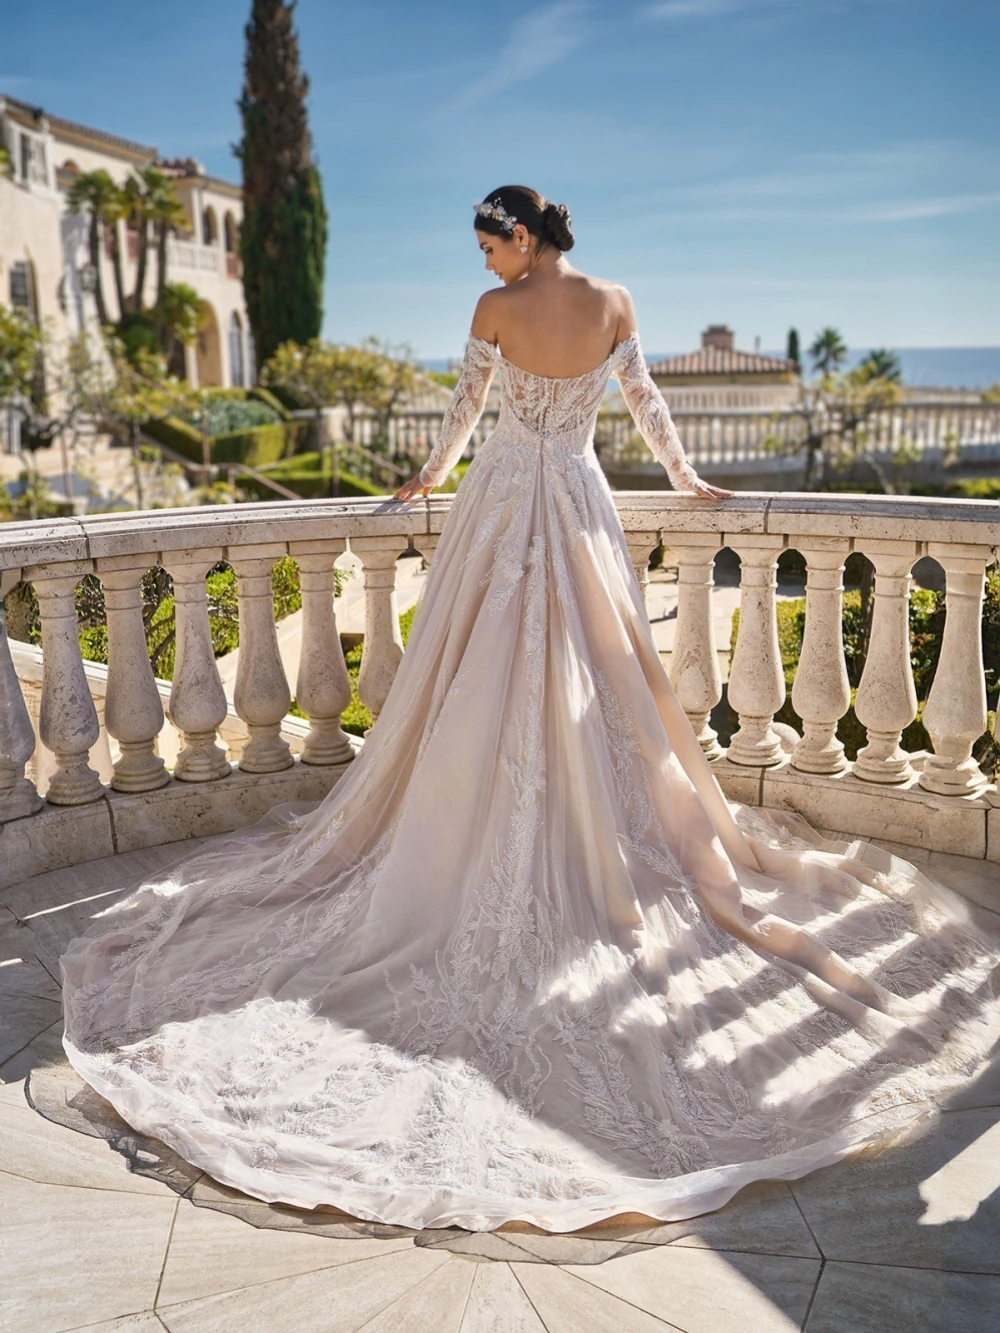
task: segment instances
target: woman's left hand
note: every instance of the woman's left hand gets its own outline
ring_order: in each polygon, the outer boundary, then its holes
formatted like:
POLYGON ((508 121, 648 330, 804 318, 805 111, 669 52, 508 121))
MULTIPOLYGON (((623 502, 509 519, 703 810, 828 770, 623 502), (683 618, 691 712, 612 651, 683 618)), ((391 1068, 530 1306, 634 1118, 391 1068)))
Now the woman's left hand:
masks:
POLYGON ((425 485, 420 482, 419 471, 399 488, 392 498, 397 501, 408 501, 414 499, 420 493, 425 499, 434 488, 432 484, 425 485))

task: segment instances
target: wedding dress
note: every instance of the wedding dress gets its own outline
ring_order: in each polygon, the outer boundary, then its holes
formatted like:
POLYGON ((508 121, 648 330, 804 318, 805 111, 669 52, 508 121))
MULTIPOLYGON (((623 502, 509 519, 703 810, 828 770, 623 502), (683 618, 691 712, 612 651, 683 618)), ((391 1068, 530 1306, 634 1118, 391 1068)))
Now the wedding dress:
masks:
POLYGON ((561 380, 528 373, 475 337, 423 481, 441 481, 464 449, 498 369, 504 397, 497 427, 474 456, 446 519, 404 656, 377 724, 345 775, 318 806, 273 811, 271 819, 188 855, 98 918, 64 956, 66 1051, 74 1067, 135 1128, 161 1140, 218 1180, 256 1197, 418 1228, 454 1225, 485 1231, 515 1218, 563 1232, 627 1211, 671 1221, 718 1208, 751 1180, 794 1177, 930 1120, 948 1093, 978 1074, 999 1028, 993 989, 1000 957, 1000 929, 912 865, 861 840, 827 841, 798 816, 770 814, 726 800, 662 668, 616 508, 592 446, 595 420, 609 378, 615 376, 646 442, 681 490, 696 480, 633 334, 591 373, 561 380))

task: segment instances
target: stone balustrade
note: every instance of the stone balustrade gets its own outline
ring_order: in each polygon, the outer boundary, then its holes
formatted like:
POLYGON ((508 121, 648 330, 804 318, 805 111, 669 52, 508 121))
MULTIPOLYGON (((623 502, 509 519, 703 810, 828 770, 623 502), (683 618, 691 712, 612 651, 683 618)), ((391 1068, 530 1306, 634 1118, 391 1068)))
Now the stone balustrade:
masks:
MULTIPOLYGON (((332 594, 334 561, 348 548, 363 564, 367 627, 358 694, 377 719, 403 654, 394 585, 396 557, 415 548, 430 561, 453 497, 441 495, 411 504, 366 498, 117 514, 0 525, 0 593, 28 580, 38 595, 42 643, 40 702, 34 712, 51 769, 43 800, 25 773, 37 738, 0 619, 0 884, 102 855, 240 827, 287 800, 319 800, 340 777, 362 743, 339 726, 350 697, 332 594), (205 586, 206 573, 224 559, 238 577, 241 648, 234 703, 247 737, 235 765, 222 737, 228 706, 212 651, 205 586), (143 637, 139 584, 145 571, 158 564, 173 576, 176 620, 176 663, 165 711, 181 742, 170 770, 159 752, 164 687, 153 679, 143 637), (74 589, 84 574, 96 574, 105 588, 109 651, 102 721, 118 752, 107 783, 90 763, 101 727, 75 631, 74 589), (291 695, 278 654, 270 586, 270 569, 285 554, 299 563, 303 599, 303 642, 294 698, 308 717, 308 735, 292 754, 283 724, 291 695)), ((971 755, 988 722, 980 623, 987 566, 999 557, 1000 511, 991 501, 743 492, 720 504, 662 492, 618 492, 615 497, 637 576, 644 583, 649 555, 662 539, 678 572, 677 632, 669 669, 673 685, 727 796, 743 802, 797 810, 818 827, 1000 861, 1000 797, 971 755), (906 753, 900 735, 917 714, 907 626, 911 567, 924 555, 939 561, 946 579, 946 619, 939 665, 922 715, 934 752, 906 753), (851 701, 840 632, 844 561, 857 550, 875 565, 874 606, 867 661, 854 704, 868 741, 851 764, 835 732, 851 701), (788 548, 802 553, 807 565, 805 634, 791 698, 804 732, 792 747, 773 721, 785 698, 775 606, 777 559, 788 548), (715 554, 726 546, 741 557, 741 615, 727 695, 740 723, 727 749, 709 723, 722 692, 711 605, 715 554)))

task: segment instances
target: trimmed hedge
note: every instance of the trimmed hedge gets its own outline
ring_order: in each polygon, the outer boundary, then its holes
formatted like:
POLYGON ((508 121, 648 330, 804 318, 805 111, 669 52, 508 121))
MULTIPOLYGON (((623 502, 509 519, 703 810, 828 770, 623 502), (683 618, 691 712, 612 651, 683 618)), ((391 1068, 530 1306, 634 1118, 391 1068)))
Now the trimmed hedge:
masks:
MULTIPOLYGON (((308 427, 308 423, 293 421, 284 421, 217 436, 210 439, 210 456, 213 463, 242 463, 256 467, 278 461, 291 455, 301 441, 308 427)), ((147 421, 143 428, 145 434, 197 464, 202 462, 202 440, 200 432, 176 416, 147 421)))
MULTIPOLYGON (((318 465, 318 457, 315 453, 297 454, 285 462, 265 468, 266 475, 306 499, 327 498, 329 486, 329 475, 324 475, 318 465)), ((342 469, 339 473, 340 496, 363 496, 384 497, 387 492, 368 481, 342 469)), ((261 499, 274 499, 274 493, 251 477, 240 478, 239 484, 242 489, 261 499)))

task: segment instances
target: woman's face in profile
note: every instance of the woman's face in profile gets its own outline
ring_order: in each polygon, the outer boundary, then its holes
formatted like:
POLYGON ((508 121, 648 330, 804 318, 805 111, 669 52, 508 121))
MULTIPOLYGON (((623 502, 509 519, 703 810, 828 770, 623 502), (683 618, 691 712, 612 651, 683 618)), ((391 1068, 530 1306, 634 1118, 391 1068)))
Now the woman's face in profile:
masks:
POLYGON ((476 235, 479 246, 485 257, 487 270, 495 275, 506 284, 519 280, 527 270, 527 255, 521 253, 517 243, 518 232, 516 228, 511 238, 497 236, 477 230, 476 235))

